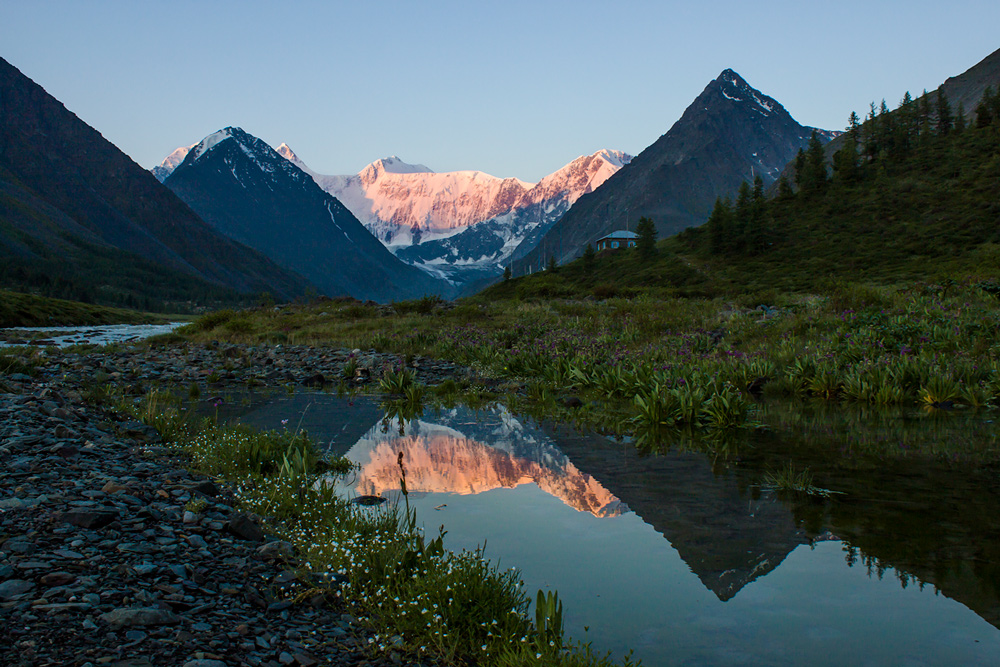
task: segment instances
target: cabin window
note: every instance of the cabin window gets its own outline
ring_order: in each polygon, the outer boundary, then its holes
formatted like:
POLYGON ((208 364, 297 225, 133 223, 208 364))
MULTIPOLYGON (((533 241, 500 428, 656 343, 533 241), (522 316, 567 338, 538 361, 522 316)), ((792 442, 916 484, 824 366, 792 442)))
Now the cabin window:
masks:
POLYGON ((617 241, 613 241, 612 244, 612 248, 618 248, 619 245, 617 241))

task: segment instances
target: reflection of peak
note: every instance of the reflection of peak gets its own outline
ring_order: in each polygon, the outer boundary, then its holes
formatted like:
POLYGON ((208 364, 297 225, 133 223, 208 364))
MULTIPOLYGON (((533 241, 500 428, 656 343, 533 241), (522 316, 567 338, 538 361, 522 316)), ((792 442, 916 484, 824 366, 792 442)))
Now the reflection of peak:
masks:
MULTIPOLYGON (((503 446, 493 447, 466 436, 450 426, 422 421, 404 427, 405 435, 399 435, 399 423, 393 420, 372 430, 348 452, 348 457, 360 465, 356 489, 359 494, 380 495, 399 488, 398 456, 402 452, 407 478, 407 487, 410 491, 465 494, 476 494, 497 488, 511 488, 530 482, 579 511, 585 511, 599 517, 613 517, 629 510, 591 476, 581 472, 552 445, 537 447, 532 434, 526 434, 522 424, 504 412, 486 423, 494 432, 488 442, 505 441, 503 446), (526 438, 531 441, 525 446, 519 446, 511 441, 526 438), (519 452, 532 452, 534 457, 519 456, 519 452)), ((452 412, 452 420, 460 422, 472 421, 461 411, 452 412)))
POLYGON ((746 585, 776 568, 793 549, 810 541, 796 526, 790 509, 770 495, 751 500, 740 488, 734 475, 716 475, 709 460, 702 454, 669 451, 655 457, 644 457, 602 437, 570 434, 561 429, 549 434, 562 450, 584 469, 598 473, 603 486, 623 500, 638 516, 666 538, 703 584, 723 601, 731 599, 746 585))

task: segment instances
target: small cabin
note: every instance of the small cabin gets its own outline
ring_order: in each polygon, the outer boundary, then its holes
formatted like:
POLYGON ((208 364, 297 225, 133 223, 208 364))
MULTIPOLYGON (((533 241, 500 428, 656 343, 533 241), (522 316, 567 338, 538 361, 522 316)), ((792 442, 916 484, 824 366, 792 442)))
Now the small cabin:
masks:
POLYGON ((600 238, 595 242, 596 251, 615 250, 623 248, 634 247, 638 238, 638 234, 630 231, 618 230, 600 238))

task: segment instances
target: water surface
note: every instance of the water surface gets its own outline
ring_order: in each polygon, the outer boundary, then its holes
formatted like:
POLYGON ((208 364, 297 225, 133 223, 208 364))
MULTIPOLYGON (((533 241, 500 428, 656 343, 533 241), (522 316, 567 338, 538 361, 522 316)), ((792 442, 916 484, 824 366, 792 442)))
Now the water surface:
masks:
POLYGON ((409 423, 387 417, 373 399, 347 400, 328 395, 294 394, 220 406, 220 415, 267 428, 301 427, 335 454, 344 454, 362 466, 346 492, 396 497, 399 491, 398 453, 403 451, 411 500, 430 535, 444 525, 450 549, 472 548, 485 542, 487 555, 502 567, 517 566, 528 590, 557 589, 565 603, 567 632, 618 654, 631 647, 646 665, 910 664, 914 665, 997 664, 1000 659, 1000 495, 995 430, 989 415, 925 415, 910 410, 879 416, 824 408, 770 409, 766 417, 773 430, 750 435, 732 448, 684 451, 679 446, 644 455, 630 444, 519 418, 499 406, 477 411, 461 407, 429 413, 409 423), (838 492, 827 498, 763 490, 761 477, 789 460, 814 472, 816 485, 838 492))

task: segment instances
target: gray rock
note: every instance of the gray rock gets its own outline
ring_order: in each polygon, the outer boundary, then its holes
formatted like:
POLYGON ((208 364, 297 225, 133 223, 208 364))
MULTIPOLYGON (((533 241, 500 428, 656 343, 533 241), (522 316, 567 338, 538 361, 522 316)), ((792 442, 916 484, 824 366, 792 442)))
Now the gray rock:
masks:
POLYGON ((245 514, 238 514, 227 523, 226 528, 229 532, 238 537, 250 541, 263 541, 265 537, 264 533, 260 528, 250 517, 245 514))
POLYGON ((54 514, 54 520, 65 522, 86 529, 97 529, 106 526, 118 518, 118 512, 102 510, 74 510, 76 511, 58 512, 54 514))
POLYGON ((292 544, 288 542, 279 540, 267 543, 257 549, 257 554, 261 559, 268 560, 291 560, 294 556, 294 548, 292 544))
POLYGON ((183 663, 183 667, 228 667, 227 663, 221 660, 207 659, 194 659, 183 663))
POLYGON ((13 579, 0 583, 0 600, 4 600, 17 599, 35 587, 34 583, 24 580, 13 579))
POLYGON ((134 609, 117 609, 101 615, 100 619, 113 627, 132 626, 150 626, 178 624, 182 618, 170 611, 157 608, 136 608, 134 609))
POLYGON ((191 535, 186 538, 186 541, 192 546, 199 549, 206 549, 208 546, 208 544, 204 538, 199 535, 191 535))
POLYGON ((153 574, 159 570, 159 566, 147 561, 145 561, 131 567, 139 576, 147 576, 153 574))

